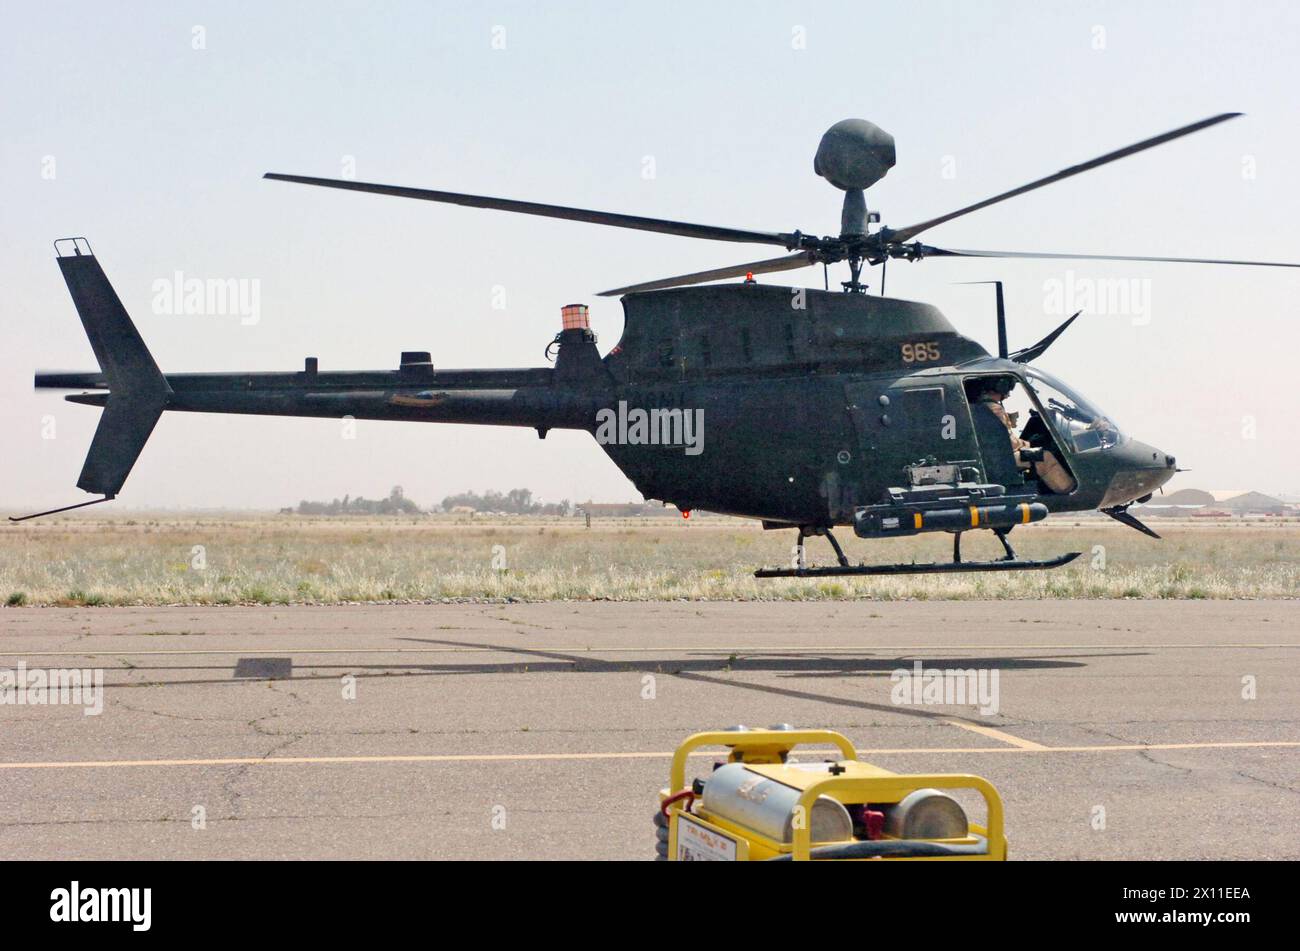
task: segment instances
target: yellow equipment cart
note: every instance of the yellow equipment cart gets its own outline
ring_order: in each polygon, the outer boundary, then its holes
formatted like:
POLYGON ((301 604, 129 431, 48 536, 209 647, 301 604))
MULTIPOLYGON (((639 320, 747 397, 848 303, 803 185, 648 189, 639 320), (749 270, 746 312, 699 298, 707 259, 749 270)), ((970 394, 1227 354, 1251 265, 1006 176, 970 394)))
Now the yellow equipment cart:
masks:
POLYGON ((681 861, 933 859, 969 861, 1006 859, 1001 796, 986 779, 966 774, 896 774, 859 760, 855 748, 844 735, 828 730, 795 730, 782 725, 761 731, 744 728, 694 734, 682 743, 673 756, 668 787, 660 791, 660 810, 655 817, 658 858, 681 861), (707 776, 686 782, 687 758, 706 746, 727 746, 730 755, 707 776), (960 790, 977 792, 984 802, 985 824, 972 823, 953 792, 960 790), (790 751, 803 744, 837 748, 838 758, 790 763, 790 751))

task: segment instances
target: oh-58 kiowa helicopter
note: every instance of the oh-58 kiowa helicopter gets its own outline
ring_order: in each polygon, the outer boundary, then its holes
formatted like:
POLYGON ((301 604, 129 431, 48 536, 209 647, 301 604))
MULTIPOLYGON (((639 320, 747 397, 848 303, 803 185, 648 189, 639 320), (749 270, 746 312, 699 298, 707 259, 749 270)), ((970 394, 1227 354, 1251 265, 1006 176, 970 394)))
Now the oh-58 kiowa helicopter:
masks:
POLYGON ((424 189, 278 174, 266 178, 705 239, 779 246, 789 255, 604 291, 622 296, 626 322, 620 343, 601 357, 582 305, 564 307, 563 328, 552 342, 553 368, 436 370, 428 352, 404 352, 397 370, 322 372, 313 357, 296 373, 161 373, 84 239, 57 240, 58 261, 99 364, 99 373, 37 373, 36 387, 91 390, 65 398, 104 409, 77 487, 103 497, 55 512, 115 498, 163 410, 482 424, 590 431, 644 496, 695 509, 761 519, 765 528, 798 532, 791 565, 756 571, 761 577, 1042 569, 1064 565, 1077 551, 1044 561, 1019 560, 1005 537, 1015 525, 1039 521, 1050 513, 1096 510, 1158 538, 1126 510, 1164 484, 1176 470, 1174 457, 1129 437, 1080 393, 1031 365, 1073 321, 1073 316, 1033 346, 1009 351, 1000 283, 997 289, 998 355, 962 335, 932 305, 865 294, 863 266, 886 262, 941 257, 1094 259, 1297 267, 1280 262, 944 249, 914 240, 923 232, 974 211, 1226 121, 1238 113, 1223 113, 1156 136, 945 214, 904 228, 880 227, 863 194, 896 163, 893 137, 862 119, 839 121, 821 139, 813 169, 844 193, 839 235, 760 232, 424 189), (929 564, 852 565, 831 532, 844 524, 865 539, 941 531, 955 534, 953 561, 929 564), (847 261, 850 275, 841 292, 756 284, 753 275, 847 261), (986 563, 961 560, 960 535, 975 528, 995 531, 1007 557, 986 563), (806 537, 826 535, 838 559, 834 566, 808 567, 803 558, 806 537), (1030 405, 1024 427, 1002 408, 1001 397, 1018 386, 1030 405), (744 283, 688 286, 739 277, 744 283))

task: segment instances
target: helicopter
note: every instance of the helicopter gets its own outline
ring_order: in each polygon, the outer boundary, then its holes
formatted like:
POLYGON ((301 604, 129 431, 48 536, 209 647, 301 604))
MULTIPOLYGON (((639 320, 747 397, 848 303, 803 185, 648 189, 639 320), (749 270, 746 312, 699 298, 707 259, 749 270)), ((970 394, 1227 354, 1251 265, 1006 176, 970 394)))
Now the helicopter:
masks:
POLYGON ((602 356, 583 304, 563 306, 561 328, 546 350, 554 366, 525 369, 442 369, 426 350, 402 352, 397 370, 325 372, 312 356, 291 372, 161 373, 85 238, 56 240, 56 258, 101 369, 82 373, 37 372, 37 388, 83 390, 64 398, 104 409, 77 484, 101 498, 13 519, 19 521, 115 499, 163 411, 460 423, 534 428, 543 439, 551 429, 586 430, 645 497, 674 504, 686 516, 698 509, 760 520, 764 529, 796 532, 790 565, 757 569, 759 578, 1051 569, 1069 563, 1079 551, 1040 561, 1019 558, 1007 538, 1013 529, 1056 513, 1098 511, 1158 539, 1128 508, 1146 500, 1178 471, 1174 456, 1130 437, 1081 393, 1033 364, 1080 315, 1074 315, 1029 348, 1009 350, 1002 283, 996 286, 997 354, 962 334, 930 304, 882 296, 885 267, 894 258, 1080 259, 1296 267, 1293 263, 1218 259, 947 249, 921 243, 916 236, 954 219, 1240 116, 1224 112, 1116 150, 948 213, 899 229, 881 226, 864 193, 896 164, 894 137, 865 119, 843 119, 822 135, 813 171, 844 193, 838 235, 752 231, 454 192, 275 173, 265 179, 554 218, 699 239, 783 247, 787 255, 602 291, 622 299, 625 321, 620 342, 602 356), (832 531, 844 525, 865 540, 942 532, 954 535, 951 562, 852 565, 832 531), (758 284, 754 276, 821 264, 825 275, 823 289, 758 284), (992 530, 1006 553, 994 561, 962 560, 963 533, 992 530), (804 548, 811 537, 827 538, 836 564, 810 566, 804 548), (1025 425, 1002 404, 1017 388, 1028 404, 1025 425), (881 265, 881 295, 867 295, 863 268, 881 265), (831 292, 828 267, 847 262, 850 279, 831 292))

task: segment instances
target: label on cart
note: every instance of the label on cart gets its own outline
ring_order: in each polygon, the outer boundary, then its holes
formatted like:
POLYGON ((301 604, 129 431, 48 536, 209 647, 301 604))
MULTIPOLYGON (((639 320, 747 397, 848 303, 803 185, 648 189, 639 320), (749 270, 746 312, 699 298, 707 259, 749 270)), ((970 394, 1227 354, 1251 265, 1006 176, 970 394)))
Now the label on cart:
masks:
POLYGON ((737 843, 735 839, 701 823, 681 813, 678 817, 677 828, 676 861, 737 861, 737 843))

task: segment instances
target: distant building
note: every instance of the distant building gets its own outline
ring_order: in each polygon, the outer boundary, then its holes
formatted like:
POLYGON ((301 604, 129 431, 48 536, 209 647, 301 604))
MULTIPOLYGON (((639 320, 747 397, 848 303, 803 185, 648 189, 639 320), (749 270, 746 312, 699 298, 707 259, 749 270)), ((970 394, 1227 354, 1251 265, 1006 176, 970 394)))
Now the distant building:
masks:
POLYGON ((1256 491, 1249 491, 1221 500, 1216 500, 1217 506, 1238 516, 1253 515, 1264 515, 1279 516, 1286 513, 1286 506, 1281 500, 1256 491))
POLYGON ((1208 513, 1216 510, 1216 501, 1213 493, 1188 487, 1166 495, 1156 495, 1146 504, 1134 507, 1135 513, 1139 512, 1143 515, 1157 517, 1183 517, 1208 513))
POLYGON ((1214 517, 1270 515, 1285 515, 1288 510, 1286 504, 1281 500, 1256 491, 1234 490, 1205 491, 1188 487, 1166 495, 1156 495, 1147 503, 1133 507, 1134 513, 1152 517, 1214 517))
POLYGON ((680 514, 674 506, 651 502, 605 503, 597 503, 589 501, 576 506, 578 513, 597 518, 659 517, 680 514))
POLYGON ((1153 503, 1158 499, 1165 504, 1180 506, 1198 506, 1213 505, 1216 501, 1213 493, 1193 488, 1189 488, 1176 491, 1164 496, 1153 497, 1153 503))
POLYGON ((578 507, 579 511, 594 518, 611 517, 630 517, 642 515, 644 506, 640 503, 596 503, 588 501, 584 503, 580 503, 578 507))

